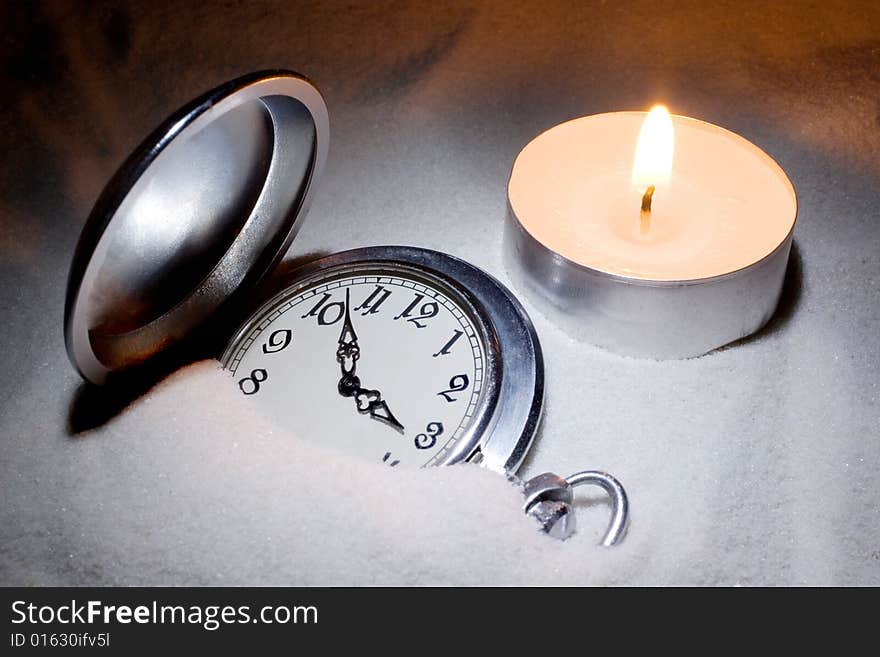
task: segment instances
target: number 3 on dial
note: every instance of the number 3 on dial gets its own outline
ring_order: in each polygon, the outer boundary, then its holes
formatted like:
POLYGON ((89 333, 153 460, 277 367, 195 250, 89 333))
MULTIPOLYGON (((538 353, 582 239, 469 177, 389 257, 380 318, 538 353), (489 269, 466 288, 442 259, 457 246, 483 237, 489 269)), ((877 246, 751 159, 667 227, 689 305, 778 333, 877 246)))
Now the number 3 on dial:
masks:
POLYGON ((436 443, 438 438, 443 432, 444 428, 442 422, 430 422, 427 426, 425 432, 417 435, 414 440, 415 447, 419 449, 431 449, 436 443))

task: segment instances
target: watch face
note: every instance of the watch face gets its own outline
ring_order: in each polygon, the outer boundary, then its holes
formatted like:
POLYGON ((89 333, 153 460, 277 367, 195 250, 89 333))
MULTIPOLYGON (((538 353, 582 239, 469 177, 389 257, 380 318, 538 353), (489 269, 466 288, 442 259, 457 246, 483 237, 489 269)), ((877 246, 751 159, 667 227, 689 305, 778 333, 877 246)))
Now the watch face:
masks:
POLYGON ((222 364, 231 372, 240 393, 299 438, 342 450, 389 467, 421 467, 462 459, 472 451, 474 427, 486 395, 488 370, 485 326, 477 311, 454 286, 413 267, 363 264, 328 268, 299 281, 277 295, 252 316, 227 348, 222 364))

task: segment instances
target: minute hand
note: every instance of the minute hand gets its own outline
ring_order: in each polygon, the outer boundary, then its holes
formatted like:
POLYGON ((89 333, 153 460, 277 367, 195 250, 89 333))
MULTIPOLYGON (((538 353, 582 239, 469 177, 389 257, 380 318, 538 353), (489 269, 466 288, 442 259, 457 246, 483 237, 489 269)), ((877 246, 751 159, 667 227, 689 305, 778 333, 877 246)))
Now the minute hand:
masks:
POLYGON ((345 318, 338 342, 338 348, 336 354, 337 361, 340 363, 343 375, 349 374, 354 375, 356 367, 356 362, 359 358, 360 352, 355 331, 351 319, 349 309, 349 301, 350 295, 348 287, 346 291, 345 318))
POLYGON ((340 365, 342 376, 338 385, 338 392, 345 397, 353 397, 358 411, 362 414, 368 414, 372 418, 396 429, 399 433, 404 433, 404 427, 395 417, 383 399, 380 391, 362 388, 359 379, 356 374, 356 367, 360 354, 357 338, 351 319, 349 310, 350 293, 346 288, 345 320, 339 339, 336 357, 340 365))

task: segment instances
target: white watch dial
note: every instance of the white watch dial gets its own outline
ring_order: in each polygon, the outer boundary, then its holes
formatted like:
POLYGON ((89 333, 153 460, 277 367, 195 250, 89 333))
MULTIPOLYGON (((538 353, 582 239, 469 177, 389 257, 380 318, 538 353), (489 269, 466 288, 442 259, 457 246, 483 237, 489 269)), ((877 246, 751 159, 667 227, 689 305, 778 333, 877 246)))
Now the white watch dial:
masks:
POLYGON ((469 427, 483 394, 486 363, 485 346, 466 302, 453 291, 406 271, 366 269, 322 277, 279 294, 259 311, 228 348, 224 360, 242 394, 298 437, 350 452, 390 467, 419 467, 443 462, 469 427))

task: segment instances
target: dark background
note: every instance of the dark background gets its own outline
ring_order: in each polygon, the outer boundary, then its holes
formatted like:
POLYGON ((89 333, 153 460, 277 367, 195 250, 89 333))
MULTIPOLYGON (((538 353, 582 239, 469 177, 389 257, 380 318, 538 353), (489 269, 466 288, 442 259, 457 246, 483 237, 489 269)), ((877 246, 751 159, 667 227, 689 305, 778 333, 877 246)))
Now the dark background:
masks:
MULTIPOLYGON (((535 134, 570 117, 621 109, 643 109, 662 99, 676 112, 722 125, 759 144, 785 167, 800 197, 794 268, 789 273, 782 311, 763 335, 766 356, 796 342, 777 387, 784 415, 810 417, 808 442, 838 503, 819 518, 821 532, 841 539, 838 563, 818 580, 859 583, 879 580, 880 555, 855 552, 851 542, 880 525, 877 484, 880 263, 880 5, 876 2, 386 2, 3 2, 0 6, 0 89, 0 313, 0 469, 2 490, 0 583, 106 582, 100 572, 67 571, 39 529, 59 520, 71 463, 87 469, 87 459, 70 448, 72 403, 84 390, 63 349, 62 314, 67 271, 79 231, 105 182, 135 145, 180 104, 227 79, 261 68, 291 68, 312 78, 325 96, 331 117, 331 155, 309 219, 293 248, 294 255, 385 243, 420 244, 461 255, 499 275, 498 237, 505 204, 504 185, 516 152, 535 134), (815 387, 795 389, 809 379, 815 387)), ((816 463, 795 457, 789 465, 819 501, 822 489, 804 472, 816 463)), ((615 444, 596 428, 598 444, 613 466, 615 444)), ((541 464, 560 455, 549 447, 536 457, 541 464)), ((563 358, 550 353, 550 363, 565 374, 563 358)), ((782 581, 798 581, 803 572, 781 574, 782 581)))

